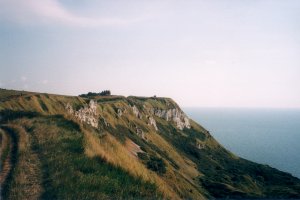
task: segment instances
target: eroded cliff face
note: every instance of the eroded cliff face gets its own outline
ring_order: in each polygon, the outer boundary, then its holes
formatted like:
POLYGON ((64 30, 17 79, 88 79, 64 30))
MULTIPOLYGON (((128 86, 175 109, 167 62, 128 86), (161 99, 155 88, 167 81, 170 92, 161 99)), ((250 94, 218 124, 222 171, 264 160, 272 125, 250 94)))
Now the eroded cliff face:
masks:
POLYGON ((148 124, 154 127, 157 132, 158 130, 155 119, 151 116, 149 118, 149 123, 148 124))
POLYGON ((140 112, 137 107, 138 106, 132 106, 133 114, 134 112, 135 116, 141 119, 143 118, 143 114, 147 117, 149 121, 148 124, 152 125, 155 129, 156 130, 158 130, 155 119, 154 118, 155 116, 163 119, 170 122, 174 122, 175 123, 177 128, 181 130, 185 128, 190 129, 191 127, 189 120, 189 119, 186 115, 182 110, 178 108, 166 109, 161 109, 153 107, 148 107, 144 105, 143 106, 143 112, 140 112))
POLYGON ((137 105, 133 105, 132 108, 132 110, 134 114, 137 118, 142 119, 142 115, 136 106, 137 105))
MULTIPOLYGON (((99 180, 99 170, 89 170, 89 173, 82 173, 78 169, 94 169, 96 161, 101 167, 106 162, 121 168, 136 178, 143 177, 156 185, 164 195, 165 187, 169 187, 167 199, 176 199, 173 195, 177 196, 182 199, 225 198, 257 198, 284 199, 291 198, 300 199, 300 180, 288 174, 267 166, 258 164, 239 158, 225 149, 200 125, 189 119, 174 101, 168 98, 140 97, 128 97, 116 96, 85 98, 46 94, 28 93, 20 96, 5 97, 4 101, 0 101, 0 115, 4 124, 8 118, 10 123, 18 126, 31 134, 19 134, 30 137, 35 134, 37 139, 43 135, 41 142, 52 140, 59 142, 46 148, 42 144, 39 149, 49 153, 57 151, 49 159, 48 163, 57 169, 57 163, 63 164, 62 169, 72 170, 76 169, 71 176, 78 176, 79 184, 88 184, 92 175, 95 181, 99 180), (99 156, 105 158, 101 163, 93 159, 93 164, 89 166, 89 162, 85 162, 82 166, 70 159, 65 162, 53 162, 53 158, 65 151, 65 157, 74 154, 74 158, 78 158, 79 152, 74 150, 73 145, 79 145, 78 140, 84 138, 82 146, 87 151, 81 156, 99 156), (82 176, 87 178, 85 182, 80 182, 82 176), (49 132, 59 137, 49 137, 49 132), (88 125, 78 128, 79 123, 88 125), (65 143, 70 141, 70 147, 65 143), (64 134, 66 139, 61 139, 64 134), (136 167, 131 167, 134 162, 136 167), (153 180, 153 175, 158 178, 153 180), (162 174, 164 167, 166 171, 162 174)), ((115 186, 114 178, 109 180, 110 171, 100 168, 110 188, 115 186)), ((62 179, 53 178, 65 188, 71 184, 64 184, 62 179)), ((123 180, 118 194, 123 195, 123 180)), ((93 192, 99 192, 99 188, 95 187, 93 192)), ((88 187, 86 191, 90 192, 92 187, 88 187)), ((66 173, 62 173, 57 177, 62 177, 66 173)), ((152 191, 147 197, 153 197, 152 191)), ((128 198, 137 198, 135 195, 128 198)), ((69 195, 74 193, 71 189, 69 195)), ((12 134, 7 134, 8 138, 12 134)), ((47 155, 43 153, 41 157, 47 155)))
MULTIPOLYGON (((190 129, 191 127, 189 119, 183 111, 179 108, 165 108, 167 109, 155 108, 154 106, 148 107, 150 106, 143 105, 143 109, 139 110, 137 105, 126 105, 131 108, 133 115, 138 119, 143 120, 143 119, 147 120, 147 124, 155 129, 155 131, 159 131, 155 118, 156 117, 160 118, 169 122, 173 122, 179 130, 183 130, 185 128, 190 129)), ((90 100, 88 106, 85 106, 76 111, 69 102, 65 107, 65 108, 69 114, 73 115, 76 118, 82 123, 88 124, 96 128, 98 128, 99 119, 105 121, 108 127, 108 124, 105 118, 102 114, 97 112, 97 104, 94 100, 90 100)), ((117 116, 120 118, 128 113, 126 108, 118 108, 116 111, 117 116)), ((144 133, 142 129, 135 125, 136 131, 137 134, 144 138, 144 133)))
POLYGON ((173 121, 178 129, 182 130, 185 128, 190 129, 191 127, 189 120, 185 113, 181 110, 177 108, 164 110, 160 109, 158 109, 152 108, 150 112, 155 115, 168 121, 173 121))
POLYGON ((93 127, 98 128, 98 124, 99 116, 97 110, 97 104, 92 100, 90 100, 89 105, 79 109, 78 111, 74 111, 74 110, 70 103, 67 103, 66 107, 65 107, 68 113, 75 116, 81 123, 85 123, 90 125, 93 127))

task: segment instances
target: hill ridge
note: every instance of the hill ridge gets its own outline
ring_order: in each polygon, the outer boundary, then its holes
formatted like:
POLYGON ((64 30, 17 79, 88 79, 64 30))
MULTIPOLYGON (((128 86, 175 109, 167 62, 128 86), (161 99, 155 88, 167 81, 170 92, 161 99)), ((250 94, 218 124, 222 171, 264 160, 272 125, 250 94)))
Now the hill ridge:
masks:
MULTIPOLYGON (((49 174, 40 178, 49 180, 49 190, 43 185, 41 191, 41 198, 48 197, 55 194, 57 198, 63 199, 75 195, 66 190, 58 191, 58 185, 66 185, 78 188, 77 189, 88 197, 108 198, 113 196, 123 198, 152 198, 151 192, 158 198, 184 199, 229 198, 300 198, 300 180, 288 174, 265 165, 261 165, 238 157, 227 150, 214 139, 208 131, 188 117, 172 99, 159 97, 109 96, 98 96, 91 98, 84 98, 76 96, 68 96, 7 90, 0 90, 0 124, 12 127, 21 127, 29 133, 28 145, 35 147, 41 163, 46 163, 51 167, 43 170, 49 174), (52 172, 63 167, 67 168, 77 178, 75 182, 81 187, 69 183, 69 178, 66 177, 60 181, 55 180, 56 174, 52 172), (106 168, 100 167, 99 162, 111 167, 118 175, 111 175, 106 179, 106 189, 99 188, 101 184, 95 180, 110 173, 106 168), (130 182, 125 192, 119 185, 126 180, 130 182), (54 157, 49 151, 65 152, 60 156, 54 157), (113 195, 108 188, 114 188, 117 192, 113 195), (60 159, 65 157, 65 162, 60 165, 60 159), (82 186, 83 182, 87 183, 88 187, 82 186), (51 162, 52 158, 59 163, 51 162), (76 156, 82 160, 77 162, 76 156), (137 183, 141 185, 137 187, 137 183)), ((11 189, 8 197, 18 196, 13 188, 18 185, 19 178, 16 171, 7 184, 11 189)), ((18 128, 13 128, 12 133, 21 138, 23 137, 18 128)), ((1 131, 1 137, 5 137, 5 133, 1 131)))

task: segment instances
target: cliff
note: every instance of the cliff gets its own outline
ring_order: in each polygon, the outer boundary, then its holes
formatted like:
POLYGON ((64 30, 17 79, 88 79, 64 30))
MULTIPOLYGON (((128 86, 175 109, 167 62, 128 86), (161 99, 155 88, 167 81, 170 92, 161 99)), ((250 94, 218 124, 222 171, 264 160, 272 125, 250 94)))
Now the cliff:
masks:
POLYGON ((96 199, 129 198, 205 199, 218 198, 300 198, 300 180, 288 174, 265 165, 261 165, 238 157, 225 149, 212 137, 208 131, 188 117, 172 99, 166 98, 155 98, 111 96, 87 98, 37 93, 5 90, 0 90, 1 147, 1 164, 7 168, 1 171, 1 182, 4 186, 2 197, 16 199, 31 198, 53 198, 60 199, 71 198, 96 199))

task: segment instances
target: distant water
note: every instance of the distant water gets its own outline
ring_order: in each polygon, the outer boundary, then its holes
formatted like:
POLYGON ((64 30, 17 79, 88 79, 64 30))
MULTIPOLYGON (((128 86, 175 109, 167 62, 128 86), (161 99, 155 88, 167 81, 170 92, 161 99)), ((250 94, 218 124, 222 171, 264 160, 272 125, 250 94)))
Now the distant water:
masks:
POLYGON ((267 164, 278 169, 289 173, 300 178, 300 109, 239 109, 235 108, 231 109, 227 108, 185 108, 184 110, 189 117, 203 126, 225 147, 232 152, 239 156, 258 163, 267 164))

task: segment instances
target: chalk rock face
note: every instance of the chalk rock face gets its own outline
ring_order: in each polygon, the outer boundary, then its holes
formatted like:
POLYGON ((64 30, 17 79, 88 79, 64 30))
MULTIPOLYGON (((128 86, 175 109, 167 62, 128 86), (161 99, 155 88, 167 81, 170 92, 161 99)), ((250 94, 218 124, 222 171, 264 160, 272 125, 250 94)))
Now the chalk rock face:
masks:
POLYGON ((156 132, 158 130, 155 119, 153 117, 149 117, 149 125, 151 125, 155 128, 156 132))
POLYGON ((97 105, 92 99, 89 103, 89 106, 85 106, 85 107, 78 110, 79 111, 74 111, 72 107, 69 103, 66 106, 66 110, 67 110, 69 114, 74 114, 74 115, 81 123, 85 123, 90 125, 96 128, 98 128, 98 118, 97 109, 97 105))
POLYGON ((178 129, 182 130, 185 128, 186 128, 190 129, 191 127, 188 117, 186 116, 184 112, 176 108, 172 109, 168 109, 166 110, 158 109, 151 109, 153 110, 149 111, 158 117, 162 118, 168 121, 173 121, 178 129))
POLYGON ((121 117, 123 113, 121 109, 119 108, 118 107, 117 113, 119 117, 121 117))
POLYGON ((69 114, 73 115, 74 113, 74 111, 70 103, 67 103, 67 106, 66 104, 65 108, 69 114))
POLYGON ((145 139, 145 135, 142 129, 141 129, 137 127, 136 130, 137 135, 141 137, 143 139, 145 139))
POLYGON ((92 114, 97 115, 97 105, 92 99, 89 103, 89 109, 92 114))
POLYGON ((142 115, 139 111, 137 107, 134 105, 133 107, 132 105, 133 114, 134 112, 135 116, 139 118, 140 119, 142 119, 142 115))

